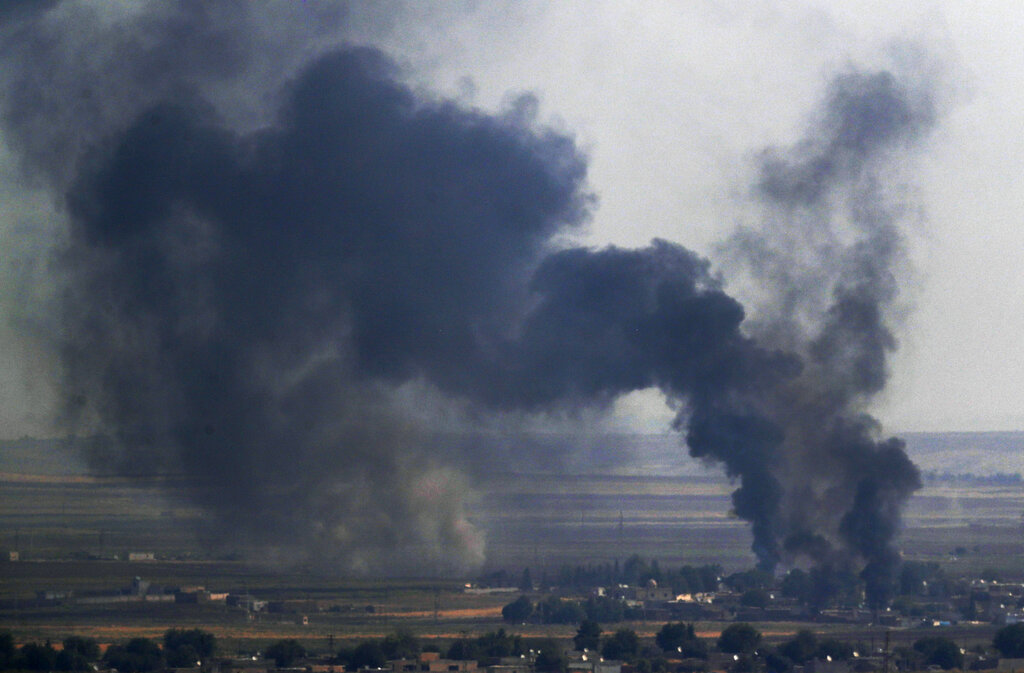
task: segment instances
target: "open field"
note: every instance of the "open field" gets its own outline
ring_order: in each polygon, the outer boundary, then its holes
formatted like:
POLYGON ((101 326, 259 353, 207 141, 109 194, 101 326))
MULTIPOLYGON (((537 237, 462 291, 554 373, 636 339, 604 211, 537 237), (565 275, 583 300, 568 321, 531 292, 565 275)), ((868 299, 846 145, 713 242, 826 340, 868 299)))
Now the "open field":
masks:
MULTIPOLYGON (((205 558, 190 529, 195 512, 166 506, 157 484, 133 485, 114 479, 19 478, 6 480, 0 490, 0 545, 19 548, 30 560, 2 563, 0 578, 0 627, 12 630, 19 640, 60 639, 74 633, 112 642, 135 636, 158 636, 171 627, 201 627, 215 633, 228 651, 253 651, 283 636, 299 639, 317 652, 346 641, 385 635, 400 627, 443 642, 503 627, 499 609, 511 599, 507 594, 483 595, 462 592, 465 579, 359 580, 308 569, 272 570, 232 560, 205 558), (215 592, 250 593, 264 600, 316 600, 319 609, 308 613, 308 624, 301 624, 297 614, 255 614, 220 603, 186 606, 172 603, 38 604, 37 591, 73 592, 79 597, 126 589, 136 575, 159 586, 202 585, 215 592), (175 560, 141 561, 87 560, 80 557, 122 555, 128 551, 152 551, 175 560)), ((516 571, 529 565, 537 578, 563 564, 612 561, 636 552, 666 564, 719 562, 734 570, 750 566, 749 534, 744 523, 728 517, 728 485, 704 480, 669 479, 593 478, 564 484, 560 492, 543 479, 504 482, 480 508, 479 524, 488 528, 490 565, 516 571)), ((1014 578, 1023 575, 1024 539, 1017 513, 1024 508, 1024 495, 1019 487, 957 488, 938 486, 925 489, 911 505, 902 539, 905 557, 942 562, 950 573, 974 574, 987 567, 1014 578)), ((814 626, 844 639, 882 642, 883 630, 836 625, 814 626)), ((964 644, 989 641, 995 626, 968 625, 941 630, 964 644)), ((520 625, 512 630, 525 636, 570 638, 574 630, 568 626, 520 625)), ((801 625, 770 622, 759 626, 769 639, 785 639, 801 625)), ((894 643, 920 638, 920 630, 893 631, 894 643)), ((653 635, 661 623, 630 624, 641 634, 653 635)), ((722 624, 700 623, 697 629, 709 637, 721 630, 722 624)))
MULTIPOLYGON (((214 631, 227 650, 252 651, 279 637, 297 637, 318 652, 347 640, 384 635, 400 627, 442 641, 501 628, 500 608, 511 599, 507 594, 485 595, 463 593, 461 584, 473 577, 384 581, 354 579, 324 568, 270 568, 208 553, 195 533, 202 512, 167 495, 187 486, 167 479, 129 480, 86 476, 80 465, 43 460, 37 473, 27 470, 34 464, 23 455, 0 465, 0 550, 18 550, 23 561, 0 564, 0 628, 12 630, 19 640, 60 639, 74 632, 110 642, 137 635, 155 636, 172 627, 200 627, 214 631), (219 603, 192 605, 140 602, 43 604, 35 599, 39 591, 74 592, 77 598, 125 589, 136 575, 161 587, 201 585, 215 592, 250 593, 263 600, 316 600, 304 626, 296 613, 253 614, 219 603), (156 553, 158 561, 130 562, 122 560, 131 551, 156 553)), ((728 572, 751 567, 748 525, 729 515, 731 484, 715 474, 665 475, 608 474, 576 476, 533 474, 503 475, 482 484, 472 510, 473 522, 486 533, 488 560, 482 572, 504 567, 516 573, 529 566, 536 581, 567 565, 621 561, 633 554, 656 559, 663 565, 721 563, 728 572)), ((946 480, 932 482, 910 501, 901 538, 904 558, 941 562, 949 574, 975 576, 985 568, 1009 578, 1024 577, 1024 484, 946 480)), ((964 644, 989 641, 995 626, 965 625, 941 630, 964 644)), ((844 639, 881 642, 882 630, 836 625, 815 625, 844 639)), ((574 630, 568 626, 520 625, 512 630, 525 636, 569 638, 574 630)), ((786 638, 801 625, 771 623, 758 625, 770 640, 786 638)), ((922 633, 916 630, 893 631, 894 642, 911 641, 922 633)), ((653 635, 661 623, 631 624, 639 633, 653 635)), ((718 633, 722 624, 700 623, 697 629, 708 636, 718 633)))
MULTIPOLYGON (((671 565, 720 563, 728 569, 748 568, 753 561, 747 524, 730 516, 730 484, 709 478, 581 477, 572 479, 534 476, 496 482, 474 507, 473 521, 486 532, 489 566, 554 570, 564 564, 610 562, 637 553, 671 565)), ((148 551, 164 558, 208 560, 194 532, 201 512, 165 499, 166 483, 71 477, 0 475, 0 549, 18 550, 23 558, 50 559, 123 556, 129 551, 148 551)), ((1020 520, 1024 507, 1024 485, 973 485, 969 488, 941 484, 928 486, 912 499, 906 513, 902 544, 906 558, 951 561, 950 552, 961 546, 969 552, 956 560, 974 568, 980 564, 1015 574, 1024 573, 1024 532, 1020 520)))

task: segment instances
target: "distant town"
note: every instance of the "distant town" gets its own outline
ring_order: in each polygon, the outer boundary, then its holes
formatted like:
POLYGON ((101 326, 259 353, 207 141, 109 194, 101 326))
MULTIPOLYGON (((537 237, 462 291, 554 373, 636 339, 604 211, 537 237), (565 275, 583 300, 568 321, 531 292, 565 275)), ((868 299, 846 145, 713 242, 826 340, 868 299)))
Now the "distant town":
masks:
MULTIPOLYGON (((55 585, 35 588, 34 596, 2 599, 0 608, 9 625, 12 615, 77 615, 88 622, 90 610, 130 609, 145 623, 158 623, 160 614, 200 627, 173 627, 156 636, 104 640, 78 633, 73 622, 61 626, 63 638, 37 641, 23 635, 20 629, 0 630, 0 664, 4 670, 59 671, 115 670, 126 673, 179 669, 255 672, 272 670, 337 671, 388 671, 392 673, 690 673, 700 671, 799 673, 942 670, 1024 670, 1024 581, 983 571, 976 577, 950 577, 939 563, 906 561, 894 579, 892 596, 885 606, 867 606, 862 583, 853 571, 817 568, 792 570, 781 576, 755 569, 727 574, 716 564, 662 568, 658 561, 633 556, 622 562, 564 566, 556 572, 497 570, 458 585, 446 585, 445 594, 500 607, 500 620, 468 622, 456 634, 439 632, 441 589, 434 590, 434 619, 404 625, 399 613, 371 603, 356 605, 331 599, 285 596, 279 591, 234 591, 215 586, 162 584, 146 579, 146 571, 161 563, 156 554, 129 551, 119 567, 135 567, 139 573, 118 587, 77 590, 55 585), (223 622, 292 625, 297 636, 267 640, 256 649, 217 636, 208 611, 216 607, 223 622), (330 636, 328 640, 303 638, 302 630, 342 613, 365 623, 392 616, 382 637, 330 636)), ((5 566, 31 564, 10 551, 5 566)))

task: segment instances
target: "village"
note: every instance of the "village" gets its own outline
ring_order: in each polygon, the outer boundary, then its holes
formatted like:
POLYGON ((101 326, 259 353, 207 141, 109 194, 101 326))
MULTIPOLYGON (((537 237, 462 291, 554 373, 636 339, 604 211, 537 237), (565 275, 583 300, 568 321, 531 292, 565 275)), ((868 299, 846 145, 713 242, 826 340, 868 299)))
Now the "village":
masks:
POLYGON ((162 642, 145 636, 107 643, 76 633, 42 643, 0 634, 0 660, 5 670, 116 670, 125 673, 185 668, 256 673, 280 668, 327 673, 344 670, 404 673, 688 673, 708 671, 790 673, 835 673, 932 670, 1024 670, 1024 582, 990 577, 947 577, 938 563, 904 562, 895 583, 893 596, 886 606, 869 606, 855 575, 836 571, 794 569, 779 577, 755 569, 727 574, 718 565, 684 566, 671 571, 634 555, 624 563, 564 567, 533 580, 530 569, 491 572, 456 587, 443 600, 476 600, 496 607, 482 617, 462 622, 457 634, 438 633, 442 613, 440 591, 434 592, 434 618, 369 603, 261 594, 259 590, 221 590, 214 586, 161 584, 144 578, 144 571, 158 562, 152 553, 136 552, 128 557, 140 573, 116 589, 79 590, 58 587, 36 588, 34 598, 3 599, 0 609, 23 615, 49 611, 115 610, 125 606, 156 610, 167 605, 178 624, 200 623, 200 627, 166 629, 162 642), (244 641, 227 639, 215 620, 266 627, 287 625, 291 637, 244 641), (369 626, 381 636, 366 639, 349 633, 319 637, 340 618, 369 626))

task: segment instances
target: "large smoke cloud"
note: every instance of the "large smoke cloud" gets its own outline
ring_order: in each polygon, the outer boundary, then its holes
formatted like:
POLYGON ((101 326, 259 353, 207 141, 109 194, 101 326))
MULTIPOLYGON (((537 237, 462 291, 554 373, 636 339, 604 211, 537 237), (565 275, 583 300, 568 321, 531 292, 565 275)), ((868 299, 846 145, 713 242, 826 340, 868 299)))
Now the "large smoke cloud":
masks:
MULTIPOLYGON (((114 115, 94 100, 87 105, 88 129, 69 149, 75 163, 56 161, 67 129, 85 128, 52 104, 35 106, 67 128, 46 134, 19 109, 9 125, 30 164, 42 169, 66 196, 70 229, 60 265, 67 281, 59 305, 66 423, 96 433, 96 454, 116 458, 123 471, 184 471, 192 481, 187 494, 209 512, 211 537, 265 553, 289 547, 354 568, 453 567, 480 561, 482 541, 465 516, 465 482, 447 453, 403 409, 395 390, 412 382, 485 415, 605 406, 627 392, 658 386, 680 409, 676 423, 694 456, 721 464, 740 484, 733 497, 735 513, 752 523, 754 550, 765 568, 806 556, 820 564, 861 569, 873 601, 884 599, 896 559, 893 543, 901 507, 919 480, 898 439, 884 439, 864 408, 886 381, 886 355, 896 346, 887 315, 896 296, 893 266, 900 263, 899 208, 882 187, 890 159, 926 131, 933 117, 926 96, 889 74, 850 71, 833 80, 822 112, 803 142, 761 154, 757 198, 765 220, 736 234, 728 249, 774 292, 753 322, 699 256, 665 240, 637 250, 560 248, 560 235, 587 222, 593 201, 586 185, 586 161, 570 136, 538 125, 528 95, 494 116, 412 91, 386 56, 370 48, 346 48, 318 55, 289 80, 275 112, 248 128, 208 94, 241 72, 242 45, 217 65, 173 64, 169 81, 147 86, 138 76, 149 68, 123 65, 142 92, 133 99, 106 78, 96 83, 130 111, 114 115), (187 87, 174 77, 200 71, 187 87)), ((221 16, 191 13, 187 20, 209 27, 221 16)))
POLYGON ((183 470, 198 480, 196 494, 222 527, 259 544, 288 539, 329 558, 328 544, 350 562, 365 554, 413 558, 421 546, 468 555, 478 551, 450 478, 438 480, 431 458, 419 451, 416 428, 406 427, 389 404, 388 385, 417 377, 470 396, 483 398, 488 375, 499 374, 499 361, 487 349, 501 349, 525 294, 519 286, 554 231, 585 218, 584 163, 567 138, 534 129, 518 114, 493 118, 443 103, 422 102, 395 81, 392 67, 377 51, 358 49, 326 54, 297 77, 275 126, 241 137, 226 129, 197 100, 160 104, 141 115, 80 177, 69 197, 74 225, 67 266, 75 281, 63 305, 68 338, 62 349, 68 388, 133 463, 183 470), (420 502, 421 491, 442 502, 420 502))

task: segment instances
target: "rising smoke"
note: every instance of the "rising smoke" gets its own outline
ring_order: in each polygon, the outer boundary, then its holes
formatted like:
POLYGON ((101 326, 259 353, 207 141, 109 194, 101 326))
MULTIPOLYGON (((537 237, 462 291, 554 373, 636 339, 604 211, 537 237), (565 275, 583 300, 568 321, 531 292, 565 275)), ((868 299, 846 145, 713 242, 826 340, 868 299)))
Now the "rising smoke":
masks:
POLYGON ((862 572, 872 602, 884 601, 898 557, 893 545, 902 505, 920 482, 898 439, 884 439, 865 406, 884 386, 901 245, 899 204, 885 189, 886 168, 933 123, 927 96, 889 73, 849 71, 833 79, 823 108, 804 141, 760 154, 756 196, 764 221, 739 231, 727 245, 730 257, 772 291, 752 321, 703 259, 672 242, 657 240, 641 250, 560 248, 560 236, 586 223, 595 202, 586 185, 586 158, 568 135, 537 124, 529 95, 495 116, 411 90, 385 55, 371 48, 344 48, 316 55, 283 84, 276 112, 250 127, 226 117, 213 92, 240 76, 252 45, 232 40, 214 62, 169 60, 170 39, 195 22, 211 31, 225 15, 194 10, 145 21, 156 46, 120 63, 135 92, 87 69, 74 71, 122 111, 87 96, 77 117, 40 92, 28 64, 43 30, 20 18, 22 70, 6 84, 41 96, 39 103, 10 103, 7 128, 28 165, 57 185, 69 213, 59 311, 65 424, 95 437, 93 451, 129 473, 176 472, 190 476, 186 496, 208 511, 209 539, 272 556, 288 547, 351 569, 439 569, 458 569, 482 560, 482 540, 465 513, 467 485, 455 462, 398 403, 395 389, 413 382, 486 415, 606 407, 624 393, 658 386, 680 410, 675 423, 694 456, 720 465, 740 484, 733 495, 734 511, 752 524, 755 551, 764 569, 801 559, 862 572), (168 77, 152 79, 154 64, 168 66, 168 77))

